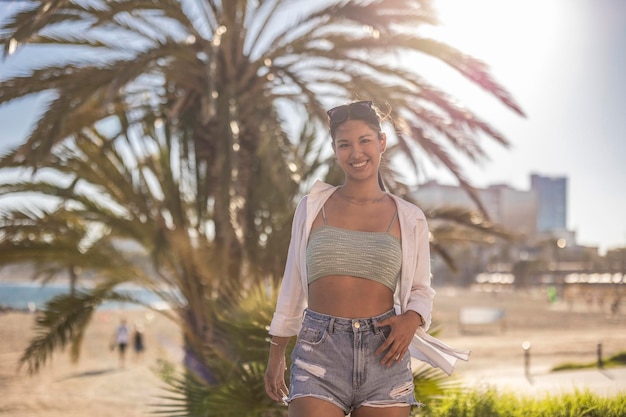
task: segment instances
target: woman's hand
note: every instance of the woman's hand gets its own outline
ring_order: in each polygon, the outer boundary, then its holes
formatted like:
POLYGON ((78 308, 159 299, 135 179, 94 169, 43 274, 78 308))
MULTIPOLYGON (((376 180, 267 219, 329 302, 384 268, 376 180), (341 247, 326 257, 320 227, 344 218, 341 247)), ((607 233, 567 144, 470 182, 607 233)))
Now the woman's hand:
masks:
POLYGON ((285 351, 289 338, 280 338, 276 337, 272 340, 271 344, 269 357, 264 379, 266 393, 272 400, 284 403, 288 393, 288 388, 286 387, 284 375, 286 369, 285 364, 285 351))
POLYGON ((393 363, 401 360, 407 352, 411 341, 418 327, 424 323, 421 315, 415 311, 409 310, 403 314, 385 319, 378 322, 378 327, 387 326, 391 326, 391 332, 383 344, 376 350, 375 355, 381 355, 386 351, 380 362, 385 366, 391 366, 393 363))

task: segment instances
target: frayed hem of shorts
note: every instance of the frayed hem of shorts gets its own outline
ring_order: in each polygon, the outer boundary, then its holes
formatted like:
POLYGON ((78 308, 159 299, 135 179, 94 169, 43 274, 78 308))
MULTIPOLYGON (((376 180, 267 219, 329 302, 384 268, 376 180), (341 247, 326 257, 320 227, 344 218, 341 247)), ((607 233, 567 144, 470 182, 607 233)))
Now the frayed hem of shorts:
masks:
POLYGON ((312 394, 297 394, 294 396, 289 398, 287 401, 288 405, 292 401, 296 399, 309 397, 318 399, 323 400, 335 406, 344 412, 344 415, 347 415, 351 413, 352 409, 347 410, 334 399, 332 397, 328 397, 320 395, 312 394))
POLYGON ((409 406, 411 409, 416 408, 420 408, 424 406, 424 404, 416 401, 415 403, 401 402, 387 401, 389 402, 381 401, 374 401, 372 402, 365 402, 354 408, 356 409, 365 406, 373 408, 401 407, 409 406))

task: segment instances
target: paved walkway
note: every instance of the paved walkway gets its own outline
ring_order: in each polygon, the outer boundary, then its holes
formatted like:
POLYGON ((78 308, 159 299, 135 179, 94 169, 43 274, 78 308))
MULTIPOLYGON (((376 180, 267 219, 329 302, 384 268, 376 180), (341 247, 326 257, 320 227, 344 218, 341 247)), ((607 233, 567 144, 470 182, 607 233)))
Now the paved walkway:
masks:
POLYGON ((626 394, 626 367, 619 368, 574 370, 567 371, 536 373, 528 376, 524 375, 523 369, 518 368, 507 371, 501 370, 490 372, 486 371, 462 376, 463 384, 469 387, 475 388, 481 385, 492 386, 505 391, 516 392, 522 394, 559 394, 577 391, 590 391, 600 395, 614 395, 619 393, 626 394))

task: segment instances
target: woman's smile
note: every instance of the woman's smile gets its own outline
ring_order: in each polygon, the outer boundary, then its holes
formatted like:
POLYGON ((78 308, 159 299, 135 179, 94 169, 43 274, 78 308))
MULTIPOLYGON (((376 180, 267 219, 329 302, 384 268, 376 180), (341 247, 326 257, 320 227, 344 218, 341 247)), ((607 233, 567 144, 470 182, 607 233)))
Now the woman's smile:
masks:
POLYGON ((361 168, 365 166, 368 163, 367 159, 366 161, 356 162, 351 163, 350 165, 354 168, 361 168))

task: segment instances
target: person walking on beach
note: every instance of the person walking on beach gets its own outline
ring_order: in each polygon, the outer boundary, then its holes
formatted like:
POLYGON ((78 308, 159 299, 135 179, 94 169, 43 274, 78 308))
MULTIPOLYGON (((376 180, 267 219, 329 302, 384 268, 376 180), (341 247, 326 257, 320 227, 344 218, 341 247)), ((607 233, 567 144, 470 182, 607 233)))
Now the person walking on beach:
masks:
POLYGON ((134 326, 133 339, 133 346, 135 354, 135 360, 138 362, 142 362, 143 358, 143 354, 145 349, 144 339, 144 335, 143 330, 141 325, 137 324, 134 326))
POLYGON ((125 367, 125 357, 127 348, 129 341, 130 336, 128 327, 126 323, 126 319, 121 319, 120 323, 117 327, 114 336, 115 342, 113 346, 117 348, 119 357, 119 362, 121 368, 125 367))
POLYGON ((470 352, 453 349, 427 334, 435 291, 431 288, 429 234, 426 218, 418 207, 385 191, 379 171, 382 157, 387 145, 386 135, 382 132, 380 111, 369 101, 358 101, 330 109, 328 113, 332 146, 337 162, 344 172, 344 183, 337 187, 318 181, 298 205, 295 213, 286 264, 276 308, 270 327, 270 349, 265 378, 265 390, 269 397, 288 404, 288 414, 292 417, 343 416, 350 413, 354 417, 408 417, 412 406, 419 405, 415 397, 410 355, 451 373, 458 358, 467 360, 470 352), (285 351, 290 338, 298 335, 291 358, 290 387, 285 384, 285 351), (394 294, 398 303, 394 307, 394 294))

